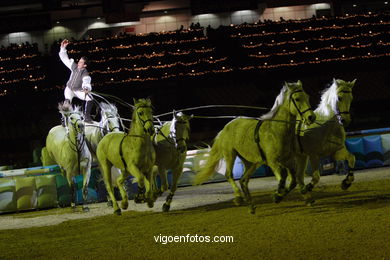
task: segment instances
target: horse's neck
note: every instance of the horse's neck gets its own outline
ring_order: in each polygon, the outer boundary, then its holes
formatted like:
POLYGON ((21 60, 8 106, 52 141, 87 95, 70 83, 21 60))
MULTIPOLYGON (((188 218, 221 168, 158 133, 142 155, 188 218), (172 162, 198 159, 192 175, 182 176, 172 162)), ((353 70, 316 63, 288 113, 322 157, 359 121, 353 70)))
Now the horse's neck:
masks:
POLYGON ((69 139, 74 140, 76 140, 78 136, 77 130, 76 132, 72 126, 69 127, 68 128, 68 132, 67 134, 69 139))
POLYGON ((295 130, 295 126, 294 121, 296 120, 296 116, 292 115, 289 111, 289 109, 283 106, 281 106, 275 114, 273 118, 269 120, 269 124, 270 124, 274 132, 279 134, 280 133, 287 133, 295 130))
POLYGON ((94 145, 98 146, 97 145, 103 137, 102 129, 100 127, 96 126, 89 126, 87 127, 86 128, 85 135, 87 139, 90 143, 90 144, 94 145))
POLYGON ((142 124, 136 121, 133 121, 131 126, 129 130, 129 134, 132 135, 144 135, 145 133, 144 128, 142 124))
POLYGON ((156 137, 155 141, 160 142, 158 141, 166 140, 164 139, 169 138, 170 131, 170 127, 171 123, 170 122, 165 124, 160 128, 160 129, 157 134, 156 137))
POLYGON ((68 139, 69 139, 71 143, 75 144, 79 142, 81 138, 81 134, 76 131, 75 131, 73 127, 68 127, 68 139))

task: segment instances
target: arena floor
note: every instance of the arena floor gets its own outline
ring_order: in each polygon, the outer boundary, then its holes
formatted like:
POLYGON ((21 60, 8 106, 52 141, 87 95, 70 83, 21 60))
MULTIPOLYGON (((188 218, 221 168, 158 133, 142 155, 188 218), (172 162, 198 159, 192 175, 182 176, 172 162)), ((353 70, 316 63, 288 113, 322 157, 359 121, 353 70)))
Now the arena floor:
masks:
POLYGON ((342 191, 339 186, 344 176, 333 175, 322 177, 319 184, 314 190, 315 203, 312 207, 305 206, 298 191, 293 192, 279 204, 273 204, 271 197, 272 192, 276 187, 275 177, 251 179, 250 186, 257 208, 256 215, 248 214, 246 206, 236 207, 231 201, 233 197, 231 187, 227 182, 180 188, 177 192, 172 204, 170 213, 161 213, 163 198, 159 198, 152 210, 143 205, 138 205, 131 202, 128 210, 124 211, 122 216, 114 216, 105 203, 91 204, 89 213, 83 213, 80 208, 74 212, 69 208, 64 208, 0 215, 0 259, 31 258, 52 258, 54 254, 59 259, 86 258, 110 259, 117 258, 156 259, 169 259, 181 257, 185 259, 214 258, 295 259, 390 259, 390 245, 388 241, 390 234, 390 167, 375 168, 355 172, 355 182, 348 191, 342 191), (216 236, 227 235, 234 237, 234 243, 200 243, 192 242, 164 243, 155 240, 160 236, 186 236, 187 234, 216 236))

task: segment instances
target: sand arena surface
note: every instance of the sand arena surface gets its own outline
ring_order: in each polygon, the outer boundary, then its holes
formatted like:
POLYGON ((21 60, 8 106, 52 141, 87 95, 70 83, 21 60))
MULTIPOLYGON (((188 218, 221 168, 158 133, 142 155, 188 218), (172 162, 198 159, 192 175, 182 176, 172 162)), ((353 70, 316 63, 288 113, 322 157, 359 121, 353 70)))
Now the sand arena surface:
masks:
POLYGON ((360 259, 390 259, 390 179, 390 167, 356 172, 354 184, 346 191, 341 190, 340 184, 344 176, 324 176, 312 193, 317 202, 312 206, 305 206, 298 189, 291 193, 279 204, 273 203, 271 195, 276 187, 275 177, 252 179, 250 183, 254 203, 257 207, 256 214, 249 214, 247 206, 235 206, 232 201, 233 197, 231 188, 227 182, 179 189, 169 213, 160 212, 163 200, 159 198, 155 208, 149 209, 144 205, 136 205, 131 201, 129 210, 124 210, 121 217, 114 214, 104 203, 91 205, 90 213, 82 213, 80 208, 75 213, 69 208, 0 215, 0 259, 160 259, 290 259, 294 260, 333 259, 353 260, 360 259), (223 243, 214 241, 207 243, 184 241, 164 243, 155 239, 166 237, 207 236, 213 237, 229 236, 231 241, 223 243))
MULTIPOLYGON (((0 215, 0 230, 28 228, 56 225, 69 220, 86 219, 113 214, 113 209, 108 207, 106 203, 97 203, 93 204, 89 204, 90 212, 82 212, 80 205, 75 211, 69 208, 57 208, 45 210, 0 215)), ((176 193, 171 204, 171 211, 175 211, 229 201, 233 200, 233 192, 231 186, 226 182, 222 182, 197 186, 180 187, 176 193)), ((383 167, 374 169, 355 171, 355 180, 352 186, 357 183, 385 179, 390 179, 390 167, 383 167)), ((274 176, 261 178, 250 179, 249 186, 252 193, 262 191, 269 191, 269 200, 271 203, 271 192, 277 188, 277 182, 274 176)), ((161 198, 159 197, 153 208, 148 208, 146 204, 136 204, 132 201, 129 202, 129 208, 121 212, 129 211, 150 212, 161 212, 163 204, 168 193, 166 191, 161 198)), ((322 176, 319 182, 313 191, 313 195, 323 187, 331 185, 339 185, 345 177, 340 175, 330 175, 326 176, 322 176)), ((310 178, 306 177, 305 183, 309 182, 310 178)), ((257 205, 259 211, 261 205, 257 205)))

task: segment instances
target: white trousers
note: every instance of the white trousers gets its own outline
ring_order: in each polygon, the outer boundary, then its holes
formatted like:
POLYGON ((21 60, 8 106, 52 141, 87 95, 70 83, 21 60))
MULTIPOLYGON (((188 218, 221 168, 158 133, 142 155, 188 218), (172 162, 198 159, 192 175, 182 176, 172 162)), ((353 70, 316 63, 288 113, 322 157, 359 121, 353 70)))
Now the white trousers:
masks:
POLYGON ((80 99, 83 100, 87 101, 91 101, 92 99, 90 93, 89 95, 82 91, 73 91, 68 87, 66 87, 64 91, 64 93, 65 99, 69 99, 72 103, 73 96, 74 98, 75 96, 80 99))

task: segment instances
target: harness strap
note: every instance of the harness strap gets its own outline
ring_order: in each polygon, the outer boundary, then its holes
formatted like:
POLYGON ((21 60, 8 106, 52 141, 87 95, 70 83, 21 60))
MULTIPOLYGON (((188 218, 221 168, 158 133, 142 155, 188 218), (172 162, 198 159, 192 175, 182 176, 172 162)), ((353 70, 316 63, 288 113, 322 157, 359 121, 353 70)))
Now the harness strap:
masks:
POLYGON ((122 161, 125 167, 125 171, 127 167, 127 165, 124 159, 123 155, 123 151, 122 146, 123 142, 126 137, 131 136, 135 137, 144 138, 144 136, 140 135, 136 135, 125 133, 125 134, 120 143, 119 148, 119 154, 122 161))
POLYGON ((120 143, 119 148, 119 154, 122 161, 122 164, 123 162, 125 168, 124 169, 126 172, 127 165, 123 157, 123 153, 122 144, 124 140, 127 136, 127 134, 125 134, 120 143))
POLYGON ((257 145, 259 152, 261 158, 265 161, 266 161, 266 157, 263 150, 261 148, 260 143, 259 130, 261 125, 263 121, 259 120, 258 121, 255 128, 254 133, 254 139, 257 145))

